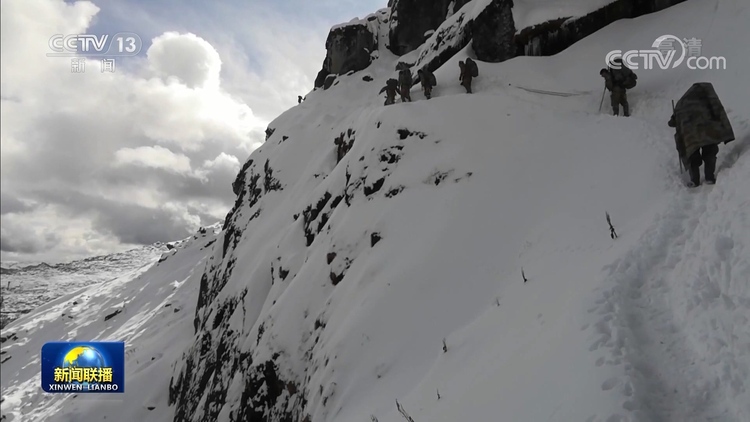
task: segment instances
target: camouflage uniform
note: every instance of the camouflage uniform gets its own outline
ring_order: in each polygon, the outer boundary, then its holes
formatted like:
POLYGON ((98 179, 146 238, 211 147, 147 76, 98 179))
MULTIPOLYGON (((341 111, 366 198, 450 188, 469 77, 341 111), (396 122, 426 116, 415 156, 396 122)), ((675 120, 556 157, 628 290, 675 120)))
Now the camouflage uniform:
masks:
POLYGON ((459 61, 460 75, 459 80, 461 81, 461 85, 465 87, 467 93, 472 93, 471 84, 472 86, 472 76, 469 68, 463 61, 459 61))
POLYGON ((386 91, 386 99, 384 105, 394 104, 397 93, 398 82, 394 79, 389 79, 386 85, 379 91, 379 95, 386 91))
POLYGON ((426 69, 421 69, 417 72, 420 78, 420 82, 424 92, 426 99, 431 99, 431 92, 433 87, 432 82, 434 75, 426 69))
POLYGON ((688 90, 678 102, 668 125, 676 128, 675 140, 677 149, 681 159, 688 169, 691 181, 694 186, 700 185, 700 174, 699 167, 705 163, 704 171, 705 179, 708 183, 715 183, 715 173, 716 157, 719 148, 717 144, 731 142, 735 137, 726 113, 711 83, 696 83, 688 90))
POLYGON ((411 102, 410 91, 412 84, 411 72, 407 69, 402 69, 399 74, 399 79, 400 93, 402 102, 408 101, 411 102))
POLYGON ((605 88, 611 92, 611 104, 614 115, 619 115, 619 106, 622 105, 625 116, 629 116, 629 105, 627 100, 626 89, 614 83, 611 73, 603 68, 600 74, 605 80, 605 88))

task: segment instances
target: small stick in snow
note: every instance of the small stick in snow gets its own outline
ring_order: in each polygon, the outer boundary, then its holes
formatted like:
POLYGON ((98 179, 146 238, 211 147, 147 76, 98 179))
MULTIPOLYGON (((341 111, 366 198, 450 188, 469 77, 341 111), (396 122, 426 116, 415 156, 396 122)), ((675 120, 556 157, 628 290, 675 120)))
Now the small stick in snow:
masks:
POLYGON ((441 398, 439 391, 439 389, 437 389, 437 399, 440 400, 441 398))
POLYGON ((610 214, 609 216, 608 212, 604 212, 606 213, 606 219, 609 225, 611 239, 615 239, 618 237, 616 233, 615 229, 612 224, 610 218, 610 214))
MULTIPOLYGON (((524 283, 526 283, 528 280, 525 275, 525 273, 523 269, 523 267, 521 270, 524 283)), ((499 304, 498 305, 499 307, 499 304)))
POLYGON ((414 421, 406 412, 402 405, 396 399, 397 408, 398 410, 405 419, 409 422, 414 422, 414 421))
POLYGON ((447 351, 447 347, 445 337, 443 340, 443 350, 445 354, 447 351))

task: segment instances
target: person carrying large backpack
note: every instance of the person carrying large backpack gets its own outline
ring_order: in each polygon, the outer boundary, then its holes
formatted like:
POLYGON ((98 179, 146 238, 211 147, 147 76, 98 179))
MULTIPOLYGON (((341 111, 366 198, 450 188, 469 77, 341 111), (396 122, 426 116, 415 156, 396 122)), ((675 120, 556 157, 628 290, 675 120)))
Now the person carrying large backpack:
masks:
POLYGON ((402 69, 399 73, 399 80, 401 100, 403 102, 407 101, 411 102, 410 94, 410 90, 413 84, 411 72, 409 69, 402 69))
POLYGON ((693 84, 677 103, 668 122, 668 126, 676 128, 675 140, 680 160, 688 170, 690 179, 689 187, 696 187, 700 185, 700 166, 704 163, 705 180, 707 184, 716 184, 716 157, 720 143, 726 144, 736 139, 724 108, 711 83, 703 82, 693 84))
POLYGON ((384 105, 390 105, 395 103, 395 99, 397 92, 399 82, 395 79, 391 78, 386 81, 386 85, 380 90, 379 95, 386 91, 386 99, 384 105))
POLYGON ((617 58, 612 61, 613 66, 600 70, 600 74, 605 80, 605 88, 611 92, 611 104, 614 115, 619 115, 619 106, 623 105, 623 111, 625 116, 630 116, 630 112, 627 97, 626 90, 634 88, 637 82, 637 76, 632 70, 628 68, 622 63, 621 59, 617 58))
POLYGON ((476 63, 471 58, 467 58, 465 64, 463 61, 459 61, 460 74, 459 79, 461 83, 469 94, 472 93, 472 79, 478 76, 478 67, 476 63))
POLYGON ((426 68, 418 69, 418 73, 420 80, 426 99, 430 99, 431 97, 432 88, 437 85, 436 79, 433 73, 426 68))

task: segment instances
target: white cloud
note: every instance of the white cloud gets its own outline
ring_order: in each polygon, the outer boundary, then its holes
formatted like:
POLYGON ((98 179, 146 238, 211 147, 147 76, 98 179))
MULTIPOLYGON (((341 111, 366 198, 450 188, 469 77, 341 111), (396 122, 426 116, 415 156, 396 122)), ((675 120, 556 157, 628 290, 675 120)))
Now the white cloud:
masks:
POLYGON ((219 78, 221 67, 221 59, 215 49, 203 39, 193 34, 181 34, 174 32, 167 32, 153 40, 152 44, 147 53, 148 58, 154 72, 168 81, 173 77, 191 88, 204 88, 217 89, 219 85, 219 78))
POLYGON ((158 146, 152 147, 123 148, 115 152, 115 164, 126 165, 132 165, 163 169, 181 174, 188 174, 191 170, 190 159, 186 156, 182 154, 176 154, 168 149, 158 146))
POLYGON ((168 32, 154 39, 145 58, 117 58, 115 73, 103 73, 97 60, 87 59, 85 73, 72 73, 70 58, 46 57, 51 35, 85 33, 100 8, 87 1, 67 4, 60 0, 2 0, 2 98, 0 134, 2 141, 2 189, 12 191, 19 202, 49 204, 45 207, 25 208, 2 216, 3 259, 38 259, 40 253, 47 259, 80 257, 123 245, 151 241, 157 236, 179 238, 216 215, 227 212, 233 201, 231 184, 241 163, 262 141, 267 119, 258 118, 245 102, 227 92, 221 77, 222 60, 214 46, 195 34, 168 32), (18 233, 31 227, 45 228, 28 232, 28 239, 20 243, 18 233), (58 235, 54 243, 44 233, 58 235), (203 163, 199 168, 192 168, 190 163, 203 163), (84 236, 97 242, 81 242, 84 236))

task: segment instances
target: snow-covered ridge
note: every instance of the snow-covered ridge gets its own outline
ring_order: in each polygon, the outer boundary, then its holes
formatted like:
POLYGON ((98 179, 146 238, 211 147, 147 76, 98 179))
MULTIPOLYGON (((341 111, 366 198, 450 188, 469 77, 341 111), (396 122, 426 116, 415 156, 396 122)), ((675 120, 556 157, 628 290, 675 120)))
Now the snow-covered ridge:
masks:
MULTIPOLYGON (((62 292, 68 292, 110 280, 116 279, 154 263, 168 253, 196 236, 178 241, 154 244, 112 254, 87 258, 70 262, 53 264, 41 263, 30 263, 26 265, 15 265, 4 271, 0 288, 2 289, 1 326, 5 325, 11 321, 60 296, 62 292)), ((212 232, 220 230, 221 224, 217 223, 201 230, 212 232)))
POLYGON ((56 290, 57 295, 46 300, 42 306, 11 323, 2 330, 0 355, 3 398, 1 405, 3 422, 17 421, 77 421, 100 420, 104 414, 109 420, 134 421, 166 421, 171 419, 171 411, 164 402, 172 363, 191 339, 192 323, 200 277, 204 270, 206 255, 216 243, 218 235, 214 230, 209 229, 182 241, 169 243, 170 248, 158 261, 153 260, 140 267, 122 272, 112 279, 97 283, 89 283, 56 290), (49 341, 91 341, 126 341, 126 369, 125 400, 97 400, 90 397, 45 394, 39 386, 40 372, 39 355, 42 345, 49 341))

